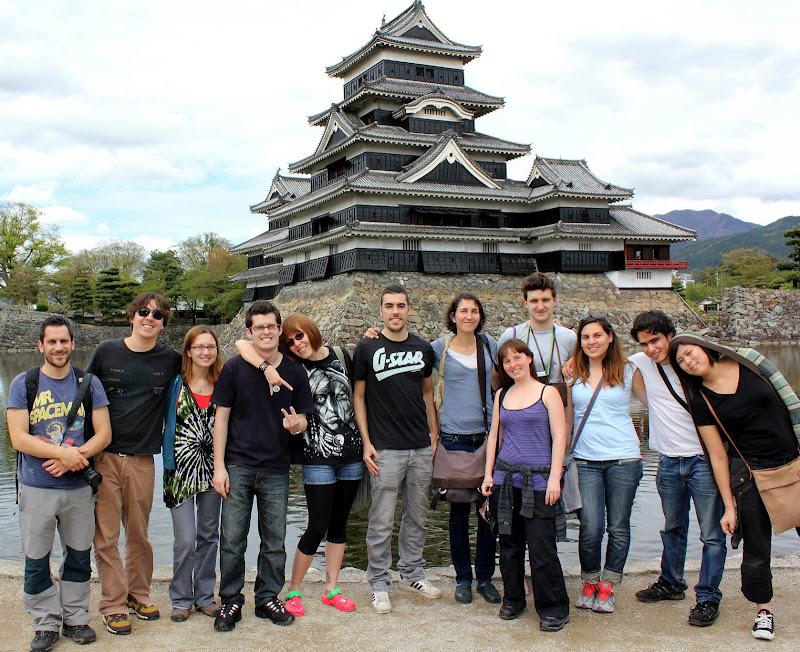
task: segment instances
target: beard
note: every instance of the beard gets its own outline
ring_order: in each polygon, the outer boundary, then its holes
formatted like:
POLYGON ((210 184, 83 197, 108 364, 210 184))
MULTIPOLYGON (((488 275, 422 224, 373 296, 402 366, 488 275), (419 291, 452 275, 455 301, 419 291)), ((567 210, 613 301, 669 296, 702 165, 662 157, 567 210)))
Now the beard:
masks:
POLYGON ((61 369, 69 365, 71 357, 72 352, 67 352, 62 362, 57 361, 55 357, 46 353, 44 355, 46 362, 54 368, 61 369))

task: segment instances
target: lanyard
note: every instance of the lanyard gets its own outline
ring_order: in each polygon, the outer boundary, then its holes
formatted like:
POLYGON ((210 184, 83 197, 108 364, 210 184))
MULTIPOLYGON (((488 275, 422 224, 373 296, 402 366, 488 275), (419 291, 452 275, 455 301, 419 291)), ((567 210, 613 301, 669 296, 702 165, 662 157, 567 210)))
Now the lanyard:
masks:
MULTIPOLYGON (((546 365, 535 334, 533 336, 534 343, 543 367, 545 371, 544 373, 548 379, 550 378, 552 362, 553 360, 553 354, 556 344, 556 338, 555 323, 552 328, 552 337, 551 348, 548 361, 546 365)), ((530 345, 529 345, 532 332, 532 329, 529 323, 529 329, 526 344, 530 350, 530 345)))

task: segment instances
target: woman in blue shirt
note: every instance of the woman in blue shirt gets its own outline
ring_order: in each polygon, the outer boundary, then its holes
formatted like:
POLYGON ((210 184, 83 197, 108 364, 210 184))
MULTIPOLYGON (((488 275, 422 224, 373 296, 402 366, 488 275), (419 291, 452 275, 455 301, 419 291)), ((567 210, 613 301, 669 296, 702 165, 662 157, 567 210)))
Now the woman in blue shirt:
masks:
POLYGON ((620 342, 607 318, 590 316, 581 321, 578 328, 578 342, 572 358, 573 383, 571 389, 571 399, 574 411, 574 431, 573 454, 577 465, 582 506, 580 511, 579 552, 583 590, 576 603, 577 607, 608 614, 614 610, 614 585, 620 582, 630 546, 630 516, 635 493, 643 473, 639 440, 631 419, 629 409, 631 390, 644 403, 646 399, 643 380, 639 371, 625 359, 620 342), (605 562, 601 570, 601 550, 603 534, 607 528, 608 534, 605 562), (596 398, 583 424, 584 416, 595 393, 596 398))

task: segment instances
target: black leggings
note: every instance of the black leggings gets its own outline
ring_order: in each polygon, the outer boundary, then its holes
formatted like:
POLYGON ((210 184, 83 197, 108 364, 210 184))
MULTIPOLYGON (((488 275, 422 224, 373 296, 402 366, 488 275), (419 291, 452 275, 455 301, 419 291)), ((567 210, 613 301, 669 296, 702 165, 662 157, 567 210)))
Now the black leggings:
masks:
POLYGON ((297 547, 300 552, 310 556, 315 554, 323 538, 333 544, 346 544, 346 528, 349 515, 356 496, 360 480, 337 480, 334 484, 316 485, 304 484, 308 513, 308 524, 306 530, 300 539, 297 547))

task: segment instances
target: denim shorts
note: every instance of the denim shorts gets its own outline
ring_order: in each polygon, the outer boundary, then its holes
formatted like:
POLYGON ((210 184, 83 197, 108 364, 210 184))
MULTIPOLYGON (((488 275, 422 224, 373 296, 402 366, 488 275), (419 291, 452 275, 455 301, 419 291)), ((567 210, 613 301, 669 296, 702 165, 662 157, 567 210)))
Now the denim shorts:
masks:
POLYGON ((352 481, 361 479, 365 468, 362 461, 338 465, 310 464, 303 465, 302 470, 303 483, 311 485, 322 485, 333 484, 338 480, 352 481))

